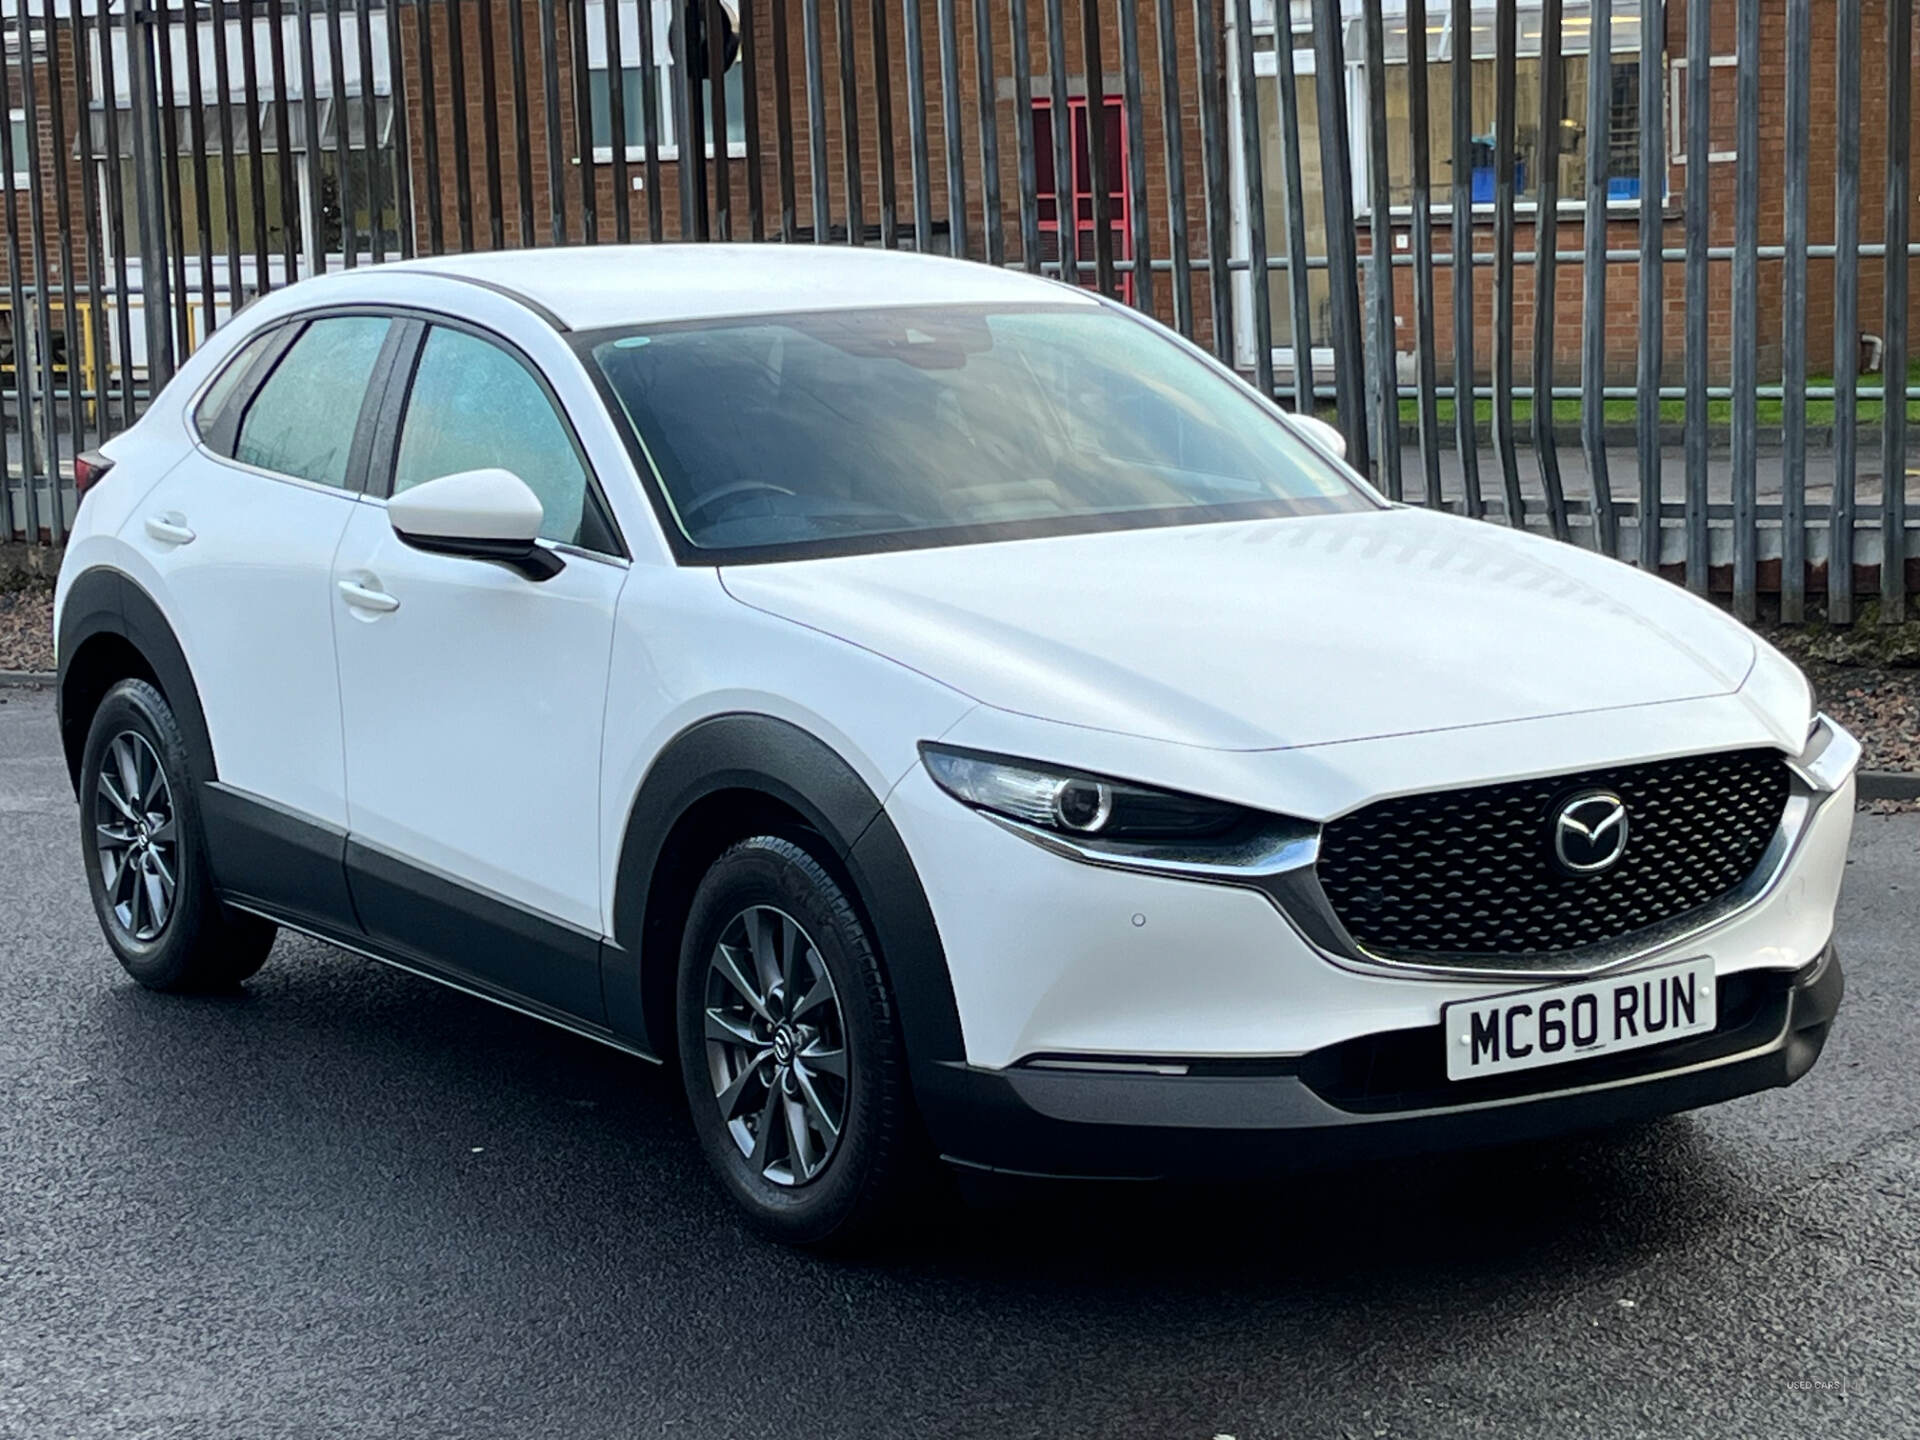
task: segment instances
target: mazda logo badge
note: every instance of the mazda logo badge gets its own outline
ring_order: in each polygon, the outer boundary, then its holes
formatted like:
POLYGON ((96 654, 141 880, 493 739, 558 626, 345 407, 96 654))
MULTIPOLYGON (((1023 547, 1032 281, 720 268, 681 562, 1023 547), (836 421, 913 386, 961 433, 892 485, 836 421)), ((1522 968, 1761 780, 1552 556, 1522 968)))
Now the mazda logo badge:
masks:
POLYGON ((1553 821, 1552 840, 1554 857, 1560 867, 1569 874, 1584 875, 1607 871, 1620 860, 1628 844, 1629 822, 1625 805, 1617 795, 1606 791, 1590 791, 1573 796, 1560 805, 1553 821))

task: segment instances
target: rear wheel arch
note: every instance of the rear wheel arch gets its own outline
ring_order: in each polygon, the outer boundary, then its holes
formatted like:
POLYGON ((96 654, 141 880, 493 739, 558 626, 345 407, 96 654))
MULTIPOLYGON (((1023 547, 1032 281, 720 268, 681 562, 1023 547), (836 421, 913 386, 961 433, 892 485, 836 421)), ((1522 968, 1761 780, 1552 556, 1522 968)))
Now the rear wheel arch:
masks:
POLYGON ((695 888, 718 855, 739 840, 767 833, 798 843, 841 882, 872 933, 896 1000, 912 1069, 964 1058, 956 1004, 932 913, 906 850, 877 797, 848 762, 819 738, 785 720, 741 712, 700 721, 667 744, 649 771, 632 804, 617 870, 613 919, 619 955, 606 976, 609 1017, 663 1058, 675 1046, 673 992, 682 934, 695 888))
POLYGON ((118 570, 97 567, 73 581, 63 606, 58 641, 59 668, 57 686, 58 723, 71 780, 77 789, 87 733, 97 707, 114 684, 123 679, 143 679, 159 690, 173 712, 192 767, 191 781, 203 785, 217 777, 212 744, 196 686, 181 645, 156 602, 134 580, 118 570))

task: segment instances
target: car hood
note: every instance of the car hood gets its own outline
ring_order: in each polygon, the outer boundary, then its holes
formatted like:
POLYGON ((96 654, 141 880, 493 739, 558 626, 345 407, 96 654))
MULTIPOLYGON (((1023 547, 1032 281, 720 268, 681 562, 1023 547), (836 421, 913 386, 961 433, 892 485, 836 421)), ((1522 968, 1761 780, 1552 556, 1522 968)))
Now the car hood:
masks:
POLYGON ((737 600, 880 653, 992 706, 1049 720, 1182 744, 1246 750, 1307 746, 1689 699, 1737 691, 1754 662, 1754 639, 1741 627, 1669 583, 1565 544, 1417 509, 1389 509, 1339 515, 1127 531, 723 568, 722 581, 737 600))

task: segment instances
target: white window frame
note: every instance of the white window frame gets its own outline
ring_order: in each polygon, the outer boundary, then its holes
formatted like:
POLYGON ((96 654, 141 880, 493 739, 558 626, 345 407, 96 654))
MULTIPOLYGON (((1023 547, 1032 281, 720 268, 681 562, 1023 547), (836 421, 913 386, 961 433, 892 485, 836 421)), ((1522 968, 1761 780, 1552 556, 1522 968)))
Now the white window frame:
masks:
MULTIPOLYGON (((1683 129, 1682 101, 1687 87, 1683 82, 1688 72, 1689 57, 1682 56, 1669 59, 1668 133, 1670 166, 1684 167, 1688 162, 1686 141, 1683 129)), ((1710 69, 1737 69, 1739 62, 1738 54, 1710 55, 1708 62, 1710 69)), ((1707 156, 1708 164, 1733 162, 1738 159, 1738 149, 1710 150, 1707 156)))
MULTIPOLYGON (((672 0, 651 0, 650 9, 653 25, 653 51, 657 94, 662 102, 656 156, 662 162, 678 162, 681 153, 675 128, 679 116, 673 101, 673 60, 670 32, 672 0)), ((617 71, 609 65, 606 49, 605 0, 586 0, 582 17, 586 30, 589 75, 605 75, 611 92, 617 71)), ((638 20, 640 0, 615 0, 620 6, 620 70, 640 68, 638 20)), ((625 146, 625 157, 629 164, 645 162, 647 151, 643 140, 625 146)), ((610 164, 614 158, 612 145, 595 145, 589 151, 594 164, 610 164)), ((729 159, 744 159, 748 151, 744 141, 730 141, 725 151, 729 159)), ((705 146, 708 157, 715 155, 714 137, 708 135, 705 146)), ((633 176, 636 190, 642 177, 633 176)))
POLYGON ((35 137, 25 129, 26 115, 23 107, 11 107, 8 118, 10 127, 19 125, 24 135, 15 139, 23 142, 14 144, 14 170, 11 177, 12 186, 17 191, 24 191, 32 186, 37 167, 34 163, 35 137))

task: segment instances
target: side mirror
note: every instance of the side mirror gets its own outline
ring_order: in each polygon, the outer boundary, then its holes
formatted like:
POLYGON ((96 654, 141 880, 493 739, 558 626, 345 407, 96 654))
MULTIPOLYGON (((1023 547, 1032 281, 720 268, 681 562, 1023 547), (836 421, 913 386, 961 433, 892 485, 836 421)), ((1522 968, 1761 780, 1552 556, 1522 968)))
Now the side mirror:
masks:
POLYGON ((397 537, 408 546, 431 553, 470 558, 500 563, 534 581, 544 581, 559 573, 564 563, 559 556, 535 543, 543 520, 543 505, 524 481, 506 469, 490 468, 456 473, 417 485, 390 498, 387 508, 389 521, 397 537))
POLYGON ((1334 426, 1312 415, 1300 413, 1290 413, 1287 418, 1305 437, 1343 461, 1347 455, 1347 443, 1344 434, 1334 426))

